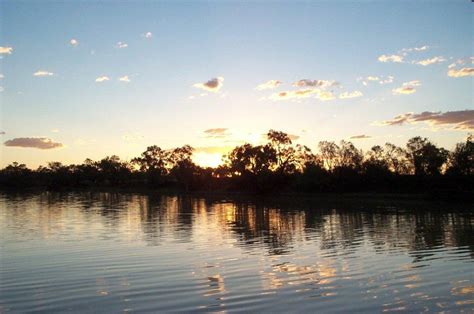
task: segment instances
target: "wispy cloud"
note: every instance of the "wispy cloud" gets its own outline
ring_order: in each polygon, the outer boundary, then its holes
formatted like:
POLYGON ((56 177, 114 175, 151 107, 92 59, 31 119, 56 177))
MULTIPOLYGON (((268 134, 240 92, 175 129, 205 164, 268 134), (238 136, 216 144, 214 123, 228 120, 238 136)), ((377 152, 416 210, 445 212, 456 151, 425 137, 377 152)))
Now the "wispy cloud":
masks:
POLYGON ((205 130, 204 131, 205 137, 208 138, 224 138, 229 136, 230 134, 228 128, 213 128, 205 130))
POLYGON ((404 58, 402 55, 386 55, 384 54, 378 57, 378 61, 381 62, 388 63, 386 62, 402 63, 404 58))
POLYGON ((257 86, 256 89, 257 90, 273 89, 281 85, 282 83, 281 81, 277 80, 270 80, 257 86))
POLYGON ((4 77, 4 75, 0 73, 0 79, 3 79, 4 77))
POLYGON ((118 80, 122 82, 128 82, 126 83, 130 82, 130 80, 128 76, 129 75, 125 75, 125 76, 120 77, 118 80))
POLYGON ((411 81, 403 83, 401 87, 397 88, 392 90, 392 93, 396 95, 405 95, 412 94, 416 92, 416 86, 421 86, 421 82, 417 80, 412 80, 414 81, 411 81))
POLYGON ((394 77, 392 76, 387 76, 386 78, 382 79, 379 80, 379 84, 383 85, 384 84, 388 84, 393 83, 394 79, 394 77))
POLYGON ((461 111, 435 112, 430 112, 428 111, 417 114, 411 112, 399 115, 390 120, 383 121, 375 124, 379 125, 388 126, 419 123, 419 122, 423 122, 428 124, 435 128, 441 128, 468 131, 474 131, 474 110, 463 110, 461 111))
POLYGON ((117 42, 116 46, 114 47, 119 48, 124 48, 128 47, 128 44, 127 44, 123 42, 117 42))
POLYGON ((63 143, 54 142, 53 140, 46 138, 30 138, 26 137, 28 138, 15 138, 4 142, 4 145, 10 147, 34 148, 46 150, 44 149, 51 149, 63 147, 63 143))
POLYGON ((363 134, 361 135, 359 135, 351 136, 350 139, 368 139, 373 137, 363 134))
POLYGON ((73 39, 70 40, 70 45, 74 47, 78 46, 79 44, 78 40, 77 40, 73 38, 73 39))
POLYGON ((473 64, 474 62, 474 57, 470 57, 469 59, 461 59, 456 61, 456 62, 449 65, 447 75, 451 77, 460 78, 458 77, 474 76, 474 68, 472 67, 464 67, 465 63, 469 63, 473 64), (458 66, 462 66, 461 68, 457 68, 458 66))
POLYGON ((11 47, 6 47, 0 46, 0 54, 12 54, 13 52, 13 48, 11 47))
POLYGON ((423 65, 421 66, 426 66, 434 64, 442 63, 443 62, 447 60, 443 57, 441 56, 437 56, 435 57, 426 59, 418 61, 413 61, 414 64, 423 65))
POLYGON ((429 48, 428 44, 423 46, 411 48, 404 48, 399 51, 395 54, 388 55, 384 54, 378 57, 378 61, 381 62, 385 62, 404 63, 405 61, 405 57, 407 57, 409 53, 416 52, 424 51, 428 49, 429 48))
POLYGON ((355 91, 351 92, 345 92, 340 94, 339 97, 341 99, 346 99, 359 97, 363 96, 363 93, 359 91, 355 91))
POLYGON ((379 82, 380 85, 392 83, 394 81, 394 77, 392 76, 386 76, 388 77, 380 76, 367 76, 366 78, 362 77, 359 77, 356 79, 358 83, 359 82, 362 81, 363 86, 367 86, 369 82, 379 82))
POLYGON ((147 39, 151 39, 153 36, 152 32, 147 32, 142 35, 142 36, 147 39))
POLYGON ((474 76, 474 68, 472 67, 463 67, 465 68, 457 69, 449 69, 448 72, 448 76, 457 78, 460 77, 470 76, 474 76))
POLYGON ((284 91, 272 94, 268 99, 275 100, 282 100, 301 99, 313 97, 320 100, 325 101, 336 99, 333 93, 328 91, 324 91, 319 89, 306 88, 308 89, 303 89, 291 91, 284 91))
POLYGON ((427 45, 425 45, 423 46, 411 48, 404 48, 398 53, 401 53, 405 55, 408 53, 416 51, 415 52, 425 51, 429 49, 430 47, 427 45))
POLYGON ((269 98, 273 100, 285 100, 303 98, 307 98, 315 95, 319 93, 320 93, 320 91, 316 89, 300 89, 302 90, 288 91, 284 91, 272 94, 269 98))
POLYGON ((107 81, 108 81, 111 79, 107 76, 101 76, 99 77, 98 77, 94 80, 97 82, 101 83, 107 81))
POLYGON ((338 86, 339 82, 332 80, 318 80, 302 79, 293 83, 292 85, 296 87, 320 88, 323 89, 331 87, 338 86))
POLYGON ((41 77, 48 76, 52 76, 55 74, 53 73, 48 71, 40 70, 32 74, 35 76, 41 77))
POLYGON ((223 85, 224 78, 222 77, 216 77, 218 78, 214 78, 206 82, 202 83, 197 83, 193 84, 193 87, 199 88, 210 92, 218 92, 223 85))

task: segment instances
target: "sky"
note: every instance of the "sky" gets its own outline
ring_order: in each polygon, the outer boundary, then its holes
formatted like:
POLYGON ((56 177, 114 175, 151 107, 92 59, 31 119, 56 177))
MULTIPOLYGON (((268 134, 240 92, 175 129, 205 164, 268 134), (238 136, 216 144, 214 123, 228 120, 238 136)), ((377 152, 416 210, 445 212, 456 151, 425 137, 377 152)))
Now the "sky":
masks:
POLYGON ((79 164, 87 158, 97 160, 113 153, 126 160, 138 156, 151 144, 167 149, 188 144, 195 147, 196 163, 214 166, 220 162, 222 153, 245 142, 260 144, 269 128, 288 132, 296 144, 304 144, 316 151, 319 140, 349 140, 362 149, 388 142, 403 146, 413 136, 423 136, 448 149, 474 131, 473 78, 473 3, 462 0, 438 1, 208 1, 120 1, 17 1, 1 0, 0 8, 0 168, 16 161, 33 168, 54 161, 79 164))

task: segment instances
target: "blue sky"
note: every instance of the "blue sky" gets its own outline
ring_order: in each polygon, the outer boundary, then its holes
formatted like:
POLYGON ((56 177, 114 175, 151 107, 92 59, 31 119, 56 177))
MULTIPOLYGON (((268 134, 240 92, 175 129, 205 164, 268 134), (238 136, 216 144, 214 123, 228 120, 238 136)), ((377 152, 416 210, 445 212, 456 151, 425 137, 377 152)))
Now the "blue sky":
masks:
POLYGON ((401 145, 414 135, 424 136, 449 149, 473 130, 473 39, 472 26, 473 7, 470 1, 393 1, 221 2, 165 2, 145 1, 123 2, 64 2, 2 1, 0 5, 1 111, 0 129, 3 142, 14 141, 1 147, 1 167, 16 160, 33 167, 55 160, 67 163, 78 163, 89 157, 95 160, 114 153, 126 159, 137 156, 149 145, 155 144, 167 148, 188 144, 198 148, 201 163, 213 164, 227 148, 247 141, 258 143, 262 134, 271 128, 285 131, 298 137, 297 142, 315 149, 318 141, 347 139, 364 134, 366 139, 352 139, 357 146, 365 149, 388 141, 401 145), (257 86, 271 80, 282 82, 271 89, 256 90, 257 86), (38 149, 48 140, 60 144, 50 149, 38 149), (37 146, 30 140, 25 144, 24 138, 45 138, 37 146), (217 86, 204 84, 218 78, 217 86), (306 91, 303 99, 295 91, 306 91), (208 129, 219 129, 209 137, 208 129), (295 83, 304 79, 309 80, 299 86, 295 83), (404 114, 402 121, 393 119, 404 114), (356 97, 342 99, 343 95, 356 97))

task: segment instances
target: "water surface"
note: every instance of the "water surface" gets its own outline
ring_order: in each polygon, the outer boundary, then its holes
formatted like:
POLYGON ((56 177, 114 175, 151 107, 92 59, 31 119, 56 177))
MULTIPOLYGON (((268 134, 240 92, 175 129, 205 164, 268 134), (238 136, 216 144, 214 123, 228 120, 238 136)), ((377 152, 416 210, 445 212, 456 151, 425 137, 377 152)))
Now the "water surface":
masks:
POLYGON ((362 200, 342 202, 288 198, 257 200, 241 199, 107 193, 45 193, 29 195, 0 195, 0 312, 111 312, 268 311, 275 312, 388 312, 393 311, 474 312, 474 213, 471 208, 431 203, 409 203, 395 204, 362 200))

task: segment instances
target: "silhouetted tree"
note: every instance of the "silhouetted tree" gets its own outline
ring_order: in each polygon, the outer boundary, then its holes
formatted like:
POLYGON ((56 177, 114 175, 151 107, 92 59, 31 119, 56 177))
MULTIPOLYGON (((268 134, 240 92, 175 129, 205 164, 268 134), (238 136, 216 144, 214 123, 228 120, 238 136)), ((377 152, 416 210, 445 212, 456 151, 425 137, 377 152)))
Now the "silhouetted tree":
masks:
POLYGON ((171 152, 163 150, 159 147, 155 145, 147 147, 146 151, 141 154, 141 157, 137 157, 132 159, 131 163, 138 166, 141 172, 145 172, 147 176, 147 182, 150 184, 161 184, 164 176, 168 173, 168 168, 170 167, 171 159, 171 152))
POLYGON ((450 165, 449 170, 452 173, 464 175, 474 175, 474 139, 472 134, 469 134, 467 138, 465 143, 458 143, 455 148, 453 152, 450 153, 449 157, 449 161, 450 165))
POLYGON ((413 166, 415 175, 435 175, 440 173, 441 168, 446 161, 448 156, 448 152, 445 149, 436 147, 435 145, 431 143, 428 139, 419 137, 413 137, 408 141, 407 146, 407 150, 408 158, 413 166))

